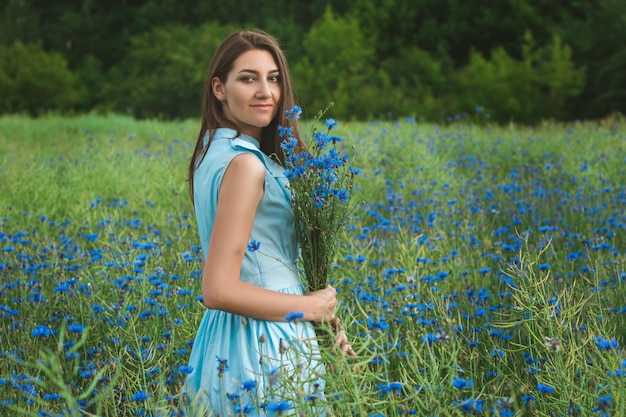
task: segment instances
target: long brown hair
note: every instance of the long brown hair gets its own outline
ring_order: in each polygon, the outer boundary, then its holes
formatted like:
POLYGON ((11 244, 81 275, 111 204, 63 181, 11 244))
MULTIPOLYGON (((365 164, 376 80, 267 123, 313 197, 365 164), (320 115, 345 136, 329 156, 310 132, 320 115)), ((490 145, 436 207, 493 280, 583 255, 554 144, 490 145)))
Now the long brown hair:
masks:
POLYGON ((204 87, 202 106, 201 126, 195 148, 189 164, 188 175, 189 187, 192 203, 194 198, 194 172, 205 156, 215 129, 222 127, 228 127, 240 132, 240 128, 235 121, 227 118, 224 114, 221 103, 214 94, 211 80, 217 76, 222 83, 226 83, 228 74, 231 70, 235 61, 242 53, 252 50, 264 50, 270 52, 278 67, 280 76, 281 98, 274 117, 268 126, 262 129, 261 150, 267 155, 277 158, 280 162, 284 162, 284 156, 280 144, 282 140, 278 132, 278 126, 292 126, 294 135, 301 142, 296 121, 286 119, 285 111, 295 107, 294 92, 287 62, 278 41, 270 35, 258 29, 237 31, 228 36, 221 44, 213 55, 204 87), (207 130, 209 134, 209 142, 204 147, 203 140, 207 130))

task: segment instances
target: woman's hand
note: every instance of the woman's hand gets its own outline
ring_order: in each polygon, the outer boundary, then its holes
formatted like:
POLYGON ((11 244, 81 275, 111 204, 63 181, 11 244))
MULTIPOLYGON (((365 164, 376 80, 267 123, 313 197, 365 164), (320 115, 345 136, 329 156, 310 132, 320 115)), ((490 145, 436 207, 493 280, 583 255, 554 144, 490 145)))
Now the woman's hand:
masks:
POLYGON ((312 297, 316 306, 313 313, 310 317, 310 321, 323 322, 332 322, 335 318, 335 311, 338 303, 336 290, 330 285, 326 288, 321 290, 310 292, 305 295, 308 297, 312 297))
POLYGON ((337 348, 341 348, 341 350, 344 354, 348 354, 350 356, 356 357, 356 354, 348 340, 347 336, 345 332, 342 327, 341 320, 336 317, 331 320, 331 324, 336 334, 335 338, 335 342, 332 351, 336 350, 337 348))

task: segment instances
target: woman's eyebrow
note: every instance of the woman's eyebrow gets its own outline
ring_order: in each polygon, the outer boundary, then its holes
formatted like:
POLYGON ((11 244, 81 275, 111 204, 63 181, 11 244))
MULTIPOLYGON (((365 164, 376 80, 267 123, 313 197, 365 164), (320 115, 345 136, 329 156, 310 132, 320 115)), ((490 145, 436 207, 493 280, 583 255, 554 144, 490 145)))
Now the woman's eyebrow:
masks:
MULTIPOLYGON (((243 69, 238 72, 240 73, 247 72, 255 74, 259 74, 259 71, 251 69, 243 69)), ((279 72, 279 69, 274 69, 269 71, 270 74, 277 73, 279 72)))

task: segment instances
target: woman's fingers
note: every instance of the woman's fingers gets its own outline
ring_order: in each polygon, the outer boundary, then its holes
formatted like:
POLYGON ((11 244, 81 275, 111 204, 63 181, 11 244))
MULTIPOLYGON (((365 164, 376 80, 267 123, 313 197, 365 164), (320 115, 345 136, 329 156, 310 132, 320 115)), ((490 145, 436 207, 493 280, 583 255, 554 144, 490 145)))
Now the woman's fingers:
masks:
POLYGON ((357 356, 348 340, 347 336, 343 330, 339 330, 336 336, 334 345, 332 349, 333 351, 340 347, 343 353, 352 356, 357 356))
POLYGON ((336 336, 335 341, 335 342, 332 349, 334 350, 346 343, 347 343, 347 338, 344 331, 339 331, 336 336))
POLYGON ((315 315, 310 320, 320 322, 329 322, 335 320, 336 316, 336 310, 338 305, 337 294, 336 290, 333 287, 329 286, 327 288, 306 293, 306 296, 313 297, 316 299, 316 306, 317 304, 315 315))
POLYGON ((338 303, 336 290, 331 286, 329 285, 325 290, 328 297, 329 305, 327 317, 328 321, 332 321, 336 319, 336 318, 335 314, 338 303))
POLYGON ((334 301, 331 315, 329 321, 333 329, 336 333, 335 342, 332 349, 334 352, 337 348, 341 348, 342 353, 351 356, 355 357, 356 353, 349 342, 346 334, 342 328, 342 323, 340 318, 335 316, 335 312, 338 305, 338 301, 336 296, 337 292, 336 289, 329 285, 326 290, 332 295, 334 301))
POLYGON ((356 357, 356 353, 353 349, 350 344, 347 343, 343 345, 342 350, 344 354, 348 354, 350 356, 356 357))

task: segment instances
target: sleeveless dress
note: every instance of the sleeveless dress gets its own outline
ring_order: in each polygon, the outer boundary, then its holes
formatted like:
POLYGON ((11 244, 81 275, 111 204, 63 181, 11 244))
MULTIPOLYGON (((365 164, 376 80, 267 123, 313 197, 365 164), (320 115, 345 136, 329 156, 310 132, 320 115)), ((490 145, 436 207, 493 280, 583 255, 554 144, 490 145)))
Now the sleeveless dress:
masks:
MULTIPOLYGON (((320 359, 314 328, 310 322, 278 322, 252 319, 223 311, 206 309, 202 319, 190 354, 189 365, 193 370, 187 376, 183 390, 190 399, 196 415, 223 417, 234 415, 288 415, 297 411, 323 415, 325 411, 318 405, 323 399, 324 383, 323 379, 324 367, 320 359)), ((225 172, 232 159, 242 153, 254 153, 266 167, 264 194, 256 213, 248 247, 241 266, 240 279, 261 287, 283 293, 304 295, 304 288, 297 269, 298 246, 296 241, 294 218, 283 168, 261 152, 256 139, 227 128, 218 128, 215 132, 206 155, 194 174, 194 201, 199 234, 205 259, 208 252, 221 182, 225 172)), ((204 139, 205 147, 208 140, 208 132, 204 139)))

